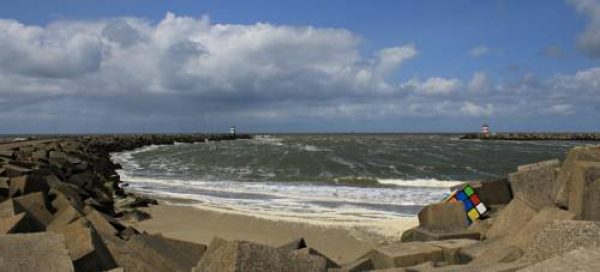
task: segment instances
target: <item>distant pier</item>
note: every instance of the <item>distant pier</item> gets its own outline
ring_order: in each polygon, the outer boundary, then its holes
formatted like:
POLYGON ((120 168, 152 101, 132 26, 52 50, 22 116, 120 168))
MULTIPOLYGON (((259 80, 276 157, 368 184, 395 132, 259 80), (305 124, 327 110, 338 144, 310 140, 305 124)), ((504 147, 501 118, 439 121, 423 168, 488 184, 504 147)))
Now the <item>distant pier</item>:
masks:
POLYGON ((459 139, 469 139, 492 140, 514 140, 525 141, 529 140, 533 141, 550 140, 557 140, 580 141, 600 141, 600 133, 504 133, 490 134, 486 135, 482 133, 471 133, 463 136, 459 139))

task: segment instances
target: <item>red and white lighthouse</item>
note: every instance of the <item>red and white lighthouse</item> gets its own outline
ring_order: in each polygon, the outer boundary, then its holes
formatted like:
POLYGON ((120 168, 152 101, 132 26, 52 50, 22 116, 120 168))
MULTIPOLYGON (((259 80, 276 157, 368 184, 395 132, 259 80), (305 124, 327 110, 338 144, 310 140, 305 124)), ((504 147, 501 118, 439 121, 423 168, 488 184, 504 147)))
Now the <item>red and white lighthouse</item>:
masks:
POLYGON ((489 125, 486 123, 485 122, 482 126, 482 134, 484 137, 488 137, 489 135, 489 125))

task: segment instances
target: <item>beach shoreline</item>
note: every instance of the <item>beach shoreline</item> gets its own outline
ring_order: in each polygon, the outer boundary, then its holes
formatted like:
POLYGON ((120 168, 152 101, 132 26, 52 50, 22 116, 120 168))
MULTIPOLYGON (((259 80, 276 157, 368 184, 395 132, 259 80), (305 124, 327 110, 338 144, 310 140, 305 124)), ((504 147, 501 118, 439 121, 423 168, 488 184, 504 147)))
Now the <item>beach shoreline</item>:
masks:
POLYGON ((388 235, 368 231, 370 226, 303 223, 301 222, 281 220, 214 210, 198 206, 172 205, 164 203, 146 208, 139 209, 150 214, 151 218, 143 221, 129 223, 129 225, 141 231, 145 231, 151 234, 159 233, 166 237, 196 243, 209 244, 213 237, 219 237, 229 240, 243 240, 273 246, 278 246, 299 238, 304 238, 309 245, 331 258, 338 263, 344 263, 355 259, 363 255, 373 248, 383 243, 389 243, 399 241, 403 231, 419 225, 416 217, 409 217, 383 223, 389 224, 388 235))

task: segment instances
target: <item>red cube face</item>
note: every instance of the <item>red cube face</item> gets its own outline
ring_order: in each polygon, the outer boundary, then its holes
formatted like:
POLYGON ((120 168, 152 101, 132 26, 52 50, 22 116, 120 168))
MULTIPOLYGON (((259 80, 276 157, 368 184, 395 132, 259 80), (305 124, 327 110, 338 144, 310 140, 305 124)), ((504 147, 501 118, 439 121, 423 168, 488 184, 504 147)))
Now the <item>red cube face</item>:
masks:
POLYGON ((480 200, 478 196, 476 195, 472 195, 470 198, 471 202, 472 201, 474 205, 475 206, 480 203, 480 200))

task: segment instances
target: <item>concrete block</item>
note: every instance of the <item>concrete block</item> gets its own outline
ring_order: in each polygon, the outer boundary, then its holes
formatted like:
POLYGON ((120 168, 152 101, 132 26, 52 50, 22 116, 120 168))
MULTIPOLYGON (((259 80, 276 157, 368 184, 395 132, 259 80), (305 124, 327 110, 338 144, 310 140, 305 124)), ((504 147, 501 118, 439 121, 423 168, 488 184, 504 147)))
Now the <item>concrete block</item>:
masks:
POLYGON ((466 247, 470 247, 480 243, 480 242, 475 240, 469 239, 448 239, 450 240, 434 241, 428 242, 428 244, 441 248, 443 252, 444 258, 444 262, 448 264, 459 264, 463 263, 460 258, 459 253, 462 249, 466 247))
POLYGON ((406 243, 397 243, 385 246, 378 247, 372 250, 363 256, 370 259, 376 269, 381 269, 397 267, 404 267, 416 265, 424 262, 431 261, 437 262, 444 261, 444 257, 443 250, 439 247, 427 243, 419 242, 408 242, 406 243))
POLYGON ((404 232, 401 239, 402 242, 415 242, 419 241, 421 242, 442 240, 453 239, 465 239, 480 240, 481 236, 479 232, 468 229, 447 231, 441 230, 430 230, 419 227, 415 227, 417 228, 410 229, 404 232))
POLYGON ((375 269, 372 262, 369 258, 362 258, 342 265, 340 268, 336 269, 329 269, 328 272, 336 271, 339 272, 357 272, 374 270, 375 269))
POLYGON ((340 267, 336 262, 332 260, 328 257, 317 250, 313 248, 307 247, 296 250, 291 253, 297 255, 303 255, 307 256, 309 255, 318 256, 324 258, 326 261, 326 267, 327 269, 334 268, 338 268, 340 267))
POLYGON ((528 223, 517 232, 505 238, 510 245, 514 245, 524 250, 530 245, 538 231, 542 227, 543 223, 548 222, 555 220, 571 220, 575 218, 575 214, 558 208, 552 207, 545 207, 538 212, 528 223))
POLYGON ((165 237, 159 234, 149 235, 155 244, 161 244, 163 243, 170 247, 172 252, 177 252, 184 259, 186 263, 186 267, 192 267, 196 265, 205 252, 208 246, 202 244, 189 242, 165 237))
POLYGON ((574 250, 565 254, 554 257, 535 264, 518 271, 527 272, 539 272, 580 271, 582 272, 587 271, 591 272, 600 271, 600 248, 588 249, 582 249, 584 248, 574 250))
POLYGON ((43 192, 35 192, 37 193, 32 193, 22 196, 13 199, 17 208, 21 211, 27 212, 33 219, 39 223, 41 228, 45 228, 49 224, 52 219, 52 214, 47 210, 45 198, 43 192))
POLYGON ((59 229, 84 216, 76 209, 70 205, 60 210, 55 214, 54 214, 52 219, 46 228, 47 231, 51 231, 59 229))
POLYGON ((580 248, 591 248, 600 247, 600 222, 596 221, 583 221, 561 220, 556 220, 543 223, 534 238, 532 243, 528 247, 525 252, 523 259, 532 263, 536 263, 568 252, 580 248))
POLYGON ((578 219, 587 220, 600 220, 600 162, 580 161, 574 162, 574 167, 570 183, 569 206, 569 211, 573 212, 577 217, 578 219))
POLYGON ((0 235, 0 266, 3 271, 19 271, 23 272, 52 271, 66 271, 64 272, 74 271, 74 268, 65 245, 65 241, 62 235, 53 233, 34 233, 30 234, 0 235))
POLYGON ((299 238, 282 245, 277 248, 279 249, 289 251, 291 252, 300 249, 305 248, 308 246, 303 238, 299 238))
POLYGON ((126 271, 133 271, 156 272, 161 272, 160 268, 154 267, 144 259, 144 257, 138 252, 131 248, 129 248, 125 242, 113 236, 100 233, 111 255, 112 255, 119 267, 121 267, 126 271))
POLYGON ((523 196, 519 194, 501 211, 495 220, 491 228, 487 231, 486 236, 489 239, 496 238, 516 233, 529 222, 537 212, 537 210, 523 196))
POLYGON ((326 261, 322 257, 310 255, 302 255, 290 254, 287 250, 282 250, 267 246, 244 241, 225 241, 221 239, 213 239, 207 250, 196 266, 193 271, 247 271, 251 272, 256 271, 305 271, 309 272, 314 271, 327 271, 326 266, 326 261))
POLYGON ((44 178, 40 176, 34 175, 26 175, 24 176, 19 176, 11 178, 9 182, 9 195, 15 197, 13 196, 18 196, 27 194, 35 192, 42 192, 46 193, 49 191, 49 187, 44 178))
POLYGON ((16 165, 14 163, 10 163, 2 166, 5 170, 5 175, 8 177, 13 177, 22 176, 28 174, 32 172, 32 169, 16 165))
POLYGON ((111 269, 117 267, 116 262, 115 261, 100 237, 93 227, 85 225, 79 222, 74 223, 62 226, 53 231, 64 236, 69 255, 75 267, 76 271, 101 271, 111 269))
POLYGON ((30 220, 25 213, 21 213, 14 216, 4 218, 0 218, 0 234, 24 233, 27 233, 41 231, 37 227, 35 223, 30 220))
POLYGON ((110 223, 106 216, 99 212, 95 210, 92 210, 84 217, 92 223, 94 227, 98 232, 107 234, 111 235, 115 235, 118 234, 118 230, 110 223))
POLYGON ((468 223, 463 204, 460 202, 455 202, 453 203, 442 203, 432 204, 425 207, 418 213, 419 225, 422 228, 430 230, 445 230, 447 231, 464 229, 468 227, 468 223))
POLYGON ((510 184, 507 179, 495 179, 497 180, 483 181, 479 182, 479 185, 473 186, 477 195, 486 206, 508 204, 511 200, 513 196, 510 184))
POLYGON ((142 255, 144 260, 149 264, 163 271, 189 271, 197 262, 200 256, 195 257, 192 261, 189 254, 185 253, 174 247, 161 236, 153 236, 146 234, 134 235, 127 241, 127 245, 129 248, 138 252, 142 255))
POLYGON ((576 161, 587 161, 600 162, 600 144, 595 146, 581 146, 575 147, 568 151, 566 158, 563 162, 557 177, 557 181, 553 189, 554 195, 554 200, 556 205, 566 208, 569 204, 569 199, 571 183, 571 179, 574 169, 574 165, 576 161))
POLYGON ((11 159, 15 158, 15 152, 12 150, 0 150, 0 157, 8 158, 11 159))
POLYGON ((525 165, 519 166, 517 172, 509 174, 508 177, 512 190, 513 194, 521 194, 525 196, 539 208, 546 206, 554 206, 554 201, 553 188, 556 186, 558 169, 560 165, 560 161, 556 159, 546 161, 525 165))
POLYGON ((19 211, 18 207, 15 207, 13 198, 9 198, 0 203, 0 218, 12 217, 19 213, 19 211))

